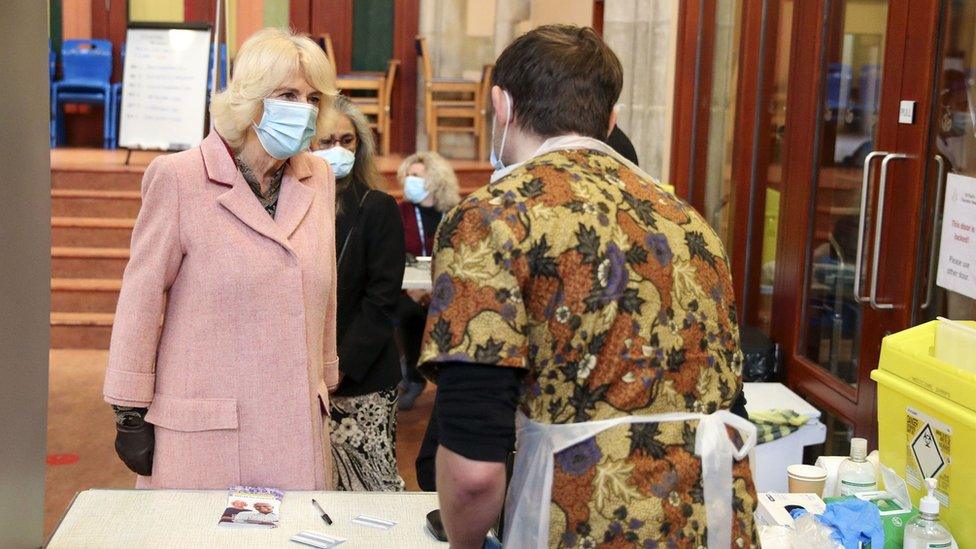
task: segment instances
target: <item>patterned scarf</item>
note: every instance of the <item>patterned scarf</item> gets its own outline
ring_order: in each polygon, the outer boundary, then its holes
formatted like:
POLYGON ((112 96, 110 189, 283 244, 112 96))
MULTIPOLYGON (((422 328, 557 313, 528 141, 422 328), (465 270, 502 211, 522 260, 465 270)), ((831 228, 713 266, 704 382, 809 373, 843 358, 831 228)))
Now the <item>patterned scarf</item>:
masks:
POLYGON ((275 217, 279 193, 284 170, 284 165, 273 175, 268 192, 264 195, 261 191, 261 187, 258 179, 251 169, 239 156, 235 156, 234 161, 246 181, 255 195, 272 218, 275 217))

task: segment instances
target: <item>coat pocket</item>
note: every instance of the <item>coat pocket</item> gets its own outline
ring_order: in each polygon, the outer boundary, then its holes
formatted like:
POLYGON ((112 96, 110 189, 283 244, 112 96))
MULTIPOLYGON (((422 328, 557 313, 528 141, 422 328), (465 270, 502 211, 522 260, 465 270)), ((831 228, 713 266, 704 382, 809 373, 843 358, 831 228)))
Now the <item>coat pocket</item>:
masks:
POLYGON ((323 381, 320 381, 317 386, 317 392, 319 399, 320 407, 324 417, 330 417, 330 397, 327 384, 323 381))
POLYGON ((241 482, 237 399, 225 399, 187 398, 156 394, 145 420, 155 426, 155 451, 151 481, 151 488, 222 489, 241 482))

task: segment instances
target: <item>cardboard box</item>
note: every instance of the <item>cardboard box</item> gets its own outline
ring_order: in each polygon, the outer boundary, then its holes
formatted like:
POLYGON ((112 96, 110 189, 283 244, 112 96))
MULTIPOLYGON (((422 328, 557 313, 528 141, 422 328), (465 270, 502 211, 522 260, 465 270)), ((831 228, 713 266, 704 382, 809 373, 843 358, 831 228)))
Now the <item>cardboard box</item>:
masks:
POLYGON ((822 499, 815 494, 807 493, 775 493, 768 492, 758 494, 758 503, 755 515, 758 522, 763 525, 770 526, 778 525, 792 528, 795 524, 789 512, 796 508, 803 508, 813 514, 822 514, 826 509, 826 505, 822 499))
POLYGON ((919 512, 910 505, 907 506, 890 493, 885 491, 870 491, 850 496, 831 498, 825 498, 827 503, 849 499, 856 497, 860 499, 874 503, 879 509, 885 534, 885 540, 884 549, 901 549, 903 545, 904 529, 908 521, 919 512))

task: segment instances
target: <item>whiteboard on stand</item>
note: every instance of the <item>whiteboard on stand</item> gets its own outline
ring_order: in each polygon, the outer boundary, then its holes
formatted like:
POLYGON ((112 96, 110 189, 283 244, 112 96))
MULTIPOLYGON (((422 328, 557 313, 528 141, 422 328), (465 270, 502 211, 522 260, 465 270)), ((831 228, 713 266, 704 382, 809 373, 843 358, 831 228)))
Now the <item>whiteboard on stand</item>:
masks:
POLYGON ((127 28, 119 127, 119 145, 123 148, 146 150, 184 150, 197 146, 204 137, 211 30, 210 25, 188 24, 147 24, 132 24, 127 28))

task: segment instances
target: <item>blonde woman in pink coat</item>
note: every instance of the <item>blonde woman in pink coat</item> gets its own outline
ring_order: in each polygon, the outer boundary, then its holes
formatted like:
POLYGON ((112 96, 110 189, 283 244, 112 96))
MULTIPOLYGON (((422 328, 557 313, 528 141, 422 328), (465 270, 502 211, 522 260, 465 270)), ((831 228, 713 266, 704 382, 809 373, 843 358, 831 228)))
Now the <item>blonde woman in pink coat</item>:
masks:
POLYGON ((118 432, 115 446, 122 460, 139 475, 137 486, 150 488, 223 489, 236 484, 263 485, 293 490, 327 489, 331 482, 327 412, 329 391, 337 385, 334 176, 326 162, 305 152, 318 122, 328 114, 336 77, 322 50, 309 39, 281 29, 265 29, 250 37, 240 48, 229 87, 212 98, 211 113, 215 129, 197 148, 157 158, 147 169, 142 184, 143 204, 133 231, 130 261, 125 271, 111 342, 103 396, 116 410, 118 432))

